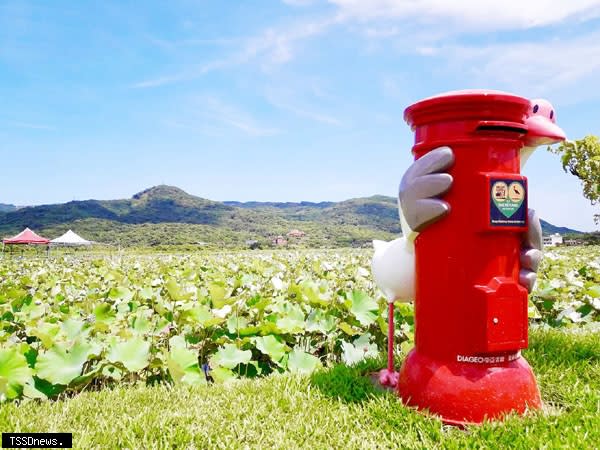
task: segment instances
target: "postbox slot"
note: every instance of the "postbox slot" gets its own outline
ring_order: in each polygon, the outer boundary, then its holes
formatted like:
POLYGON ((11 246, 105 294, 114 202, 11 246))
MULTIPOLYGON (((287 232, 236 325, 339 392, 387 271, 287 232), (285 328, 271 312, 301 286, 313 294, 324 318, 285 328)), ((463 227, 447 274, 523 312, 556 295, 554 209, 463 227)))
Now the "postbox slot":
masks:
POLYGON ((528 130, 524 124, 520 124, 515 122, 497 121, 480 121, 477 126, 475 132, 502 132, 522 134, 526 134, 528 130))

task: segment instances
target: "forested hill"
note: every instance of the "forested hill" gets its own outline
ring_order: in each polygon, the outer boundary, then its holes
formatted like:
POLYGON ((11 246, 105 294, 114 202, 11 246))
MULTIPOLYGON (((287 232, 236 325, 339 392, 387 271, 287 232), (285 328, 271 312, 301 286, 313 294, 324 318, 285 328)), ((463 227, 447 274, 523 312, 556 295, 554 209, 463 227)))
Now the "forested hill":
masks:
MULTIPOLYGON (((262 246, 270 245, 276 236, 283 236, 290 244, 315 247, 368 246, 372 239, 394 239, 400 232, 396 198, 379 196, 346 200, 341 202, 300 202, 296 203, 258 202, 218 202, 191 195, 176 187, 161 185, 141 191, 129 199, 72 201, 68 203, 21 208, 0 213, 0 236, 10 236, 28 227, 48 238, 55 238, 70 228, 87 239, 122 245, 209 245, 227 247, 243 247, 253 240, 262 246), (300 230, 305 236, 286 236, 292 230, 300 230)), ((554 225, 543 223, 543 228, 555 233, 554 225)))
POLYGON ((0 213, 7 212, 11 212, 16 210, 17 208, 15 205, 7 204, 0 203, 0 213))

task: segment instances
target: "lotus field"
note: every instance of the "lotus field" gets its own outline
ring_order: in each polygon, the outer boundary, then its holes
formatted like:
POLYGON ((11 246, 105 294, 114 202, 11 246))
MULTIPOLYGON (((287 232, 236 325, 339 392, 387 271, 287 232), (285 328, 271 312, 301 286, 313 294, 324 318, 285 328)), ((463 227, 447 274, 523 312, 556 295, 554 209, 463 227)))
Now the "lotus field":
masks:
MULTIPOLYGON (((338 363, 353 364, 384 351, 387 328, 385 299, 374 285, 370 275, 371 250, 343 250, 339 251, 298 251, 215 253, 184 255, 129 255, 81 258, 71 257, 30 259, 8 258, 0 259, 0 397, 3 401, 22 398, 46 398, 114 384, 134 382, 188 384, 224 383, 236 378, 263 376, 273 372, 309 373, 320 367, 338 363)), ((531 322, 554 327, 597 326, 600 321, 600 247, 573 247, 546 251, 530 306, 531 322)), ((413 313, 411 304, 397 304, 396 312, 397 357, 402 357, 412 345, 413 313)))

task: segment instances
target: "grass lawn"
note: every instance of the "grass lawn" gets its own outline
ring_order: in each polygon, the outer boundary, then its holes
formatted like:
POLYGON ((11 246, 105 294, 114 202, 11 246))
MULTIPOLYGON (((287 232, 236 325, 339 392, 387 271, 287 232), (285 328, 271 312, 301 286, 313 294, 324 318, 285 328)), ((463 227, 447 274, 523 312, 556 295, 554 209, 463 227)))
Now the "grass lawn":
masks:
POLYGON ((0 405, 0 432, 72 432, 74 448, 311 448, 367 449, 376 448, 515 448, 524 449, 555 448, 600 449, 600 335, 534 331, 531 335, 530 349, 524 353, 537 375, 546 410, 524 417, 510 417, 504 422, 471 427, 464 430, 443 426, 440 421, 404 407, 394 394, 376 391, 362 374, 371 368, 365 366, 352 369, 342 366, 305 377, 281 375, 256 380, 246 380, 227 386, 180 388, 138 386, 83 393, 73 398, 56 401, 12 403, 0 405))

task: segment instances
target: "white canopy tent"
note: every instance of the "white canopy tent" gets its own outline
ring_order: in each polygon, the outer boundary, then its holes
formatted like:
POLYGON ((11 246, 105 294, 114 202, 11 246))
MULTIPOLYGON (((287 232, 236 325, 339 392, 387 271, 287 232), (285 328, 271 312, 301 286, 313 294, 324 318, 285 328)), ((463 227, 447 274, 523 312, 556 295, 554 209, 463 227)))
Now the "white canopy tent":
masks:
POLYGON ((50 241, 51 246, 88 246, 92 244, 92 242, 84 239, 69 229, 66 233, 59 237, 50 241))

